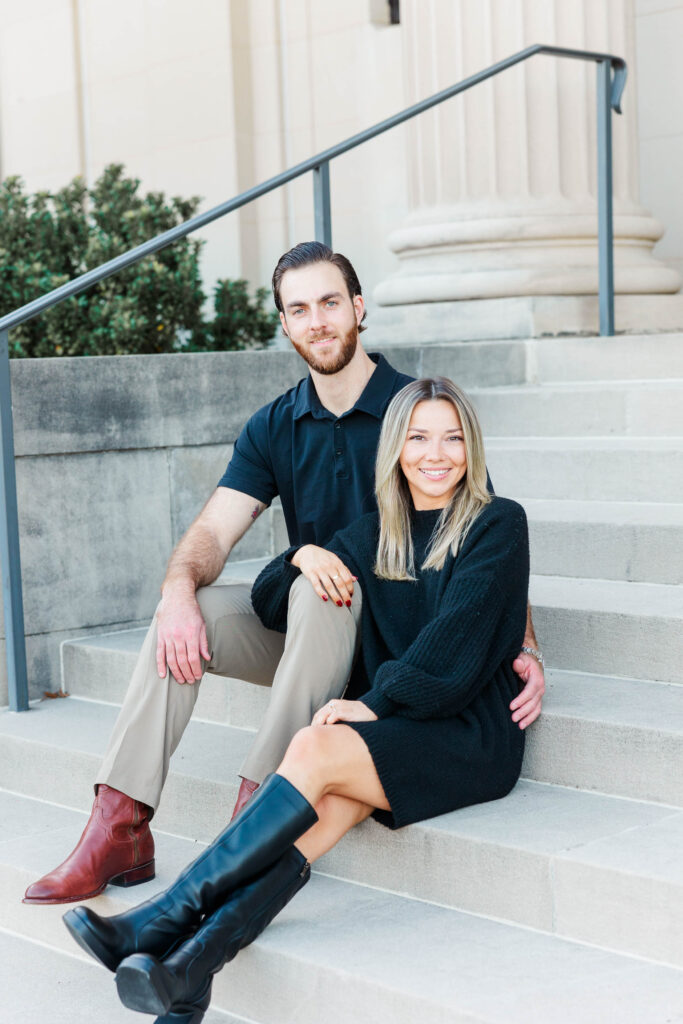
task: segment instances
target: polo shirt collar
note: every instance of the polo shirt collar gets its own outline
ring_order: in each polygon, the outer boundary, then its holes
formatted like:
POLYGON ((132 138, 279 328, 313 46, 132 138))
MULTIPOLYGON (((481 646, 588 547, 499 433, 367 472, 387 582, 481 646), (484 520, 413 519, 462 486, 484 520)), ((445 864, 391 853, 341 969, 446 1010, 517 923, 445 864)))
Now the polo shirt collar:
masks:
MULTIPOLYGON (((377 364, 376 368, 351 411, 362 411, 378 419, 382 418, 392 395, 396 372, 381 353, 368 353, 369 357, 377 364)), ((299 419, 308 414, 318 418, 335 418, 321 403, 310 374, 301 382, 293 410, 294 419, 299 419)))

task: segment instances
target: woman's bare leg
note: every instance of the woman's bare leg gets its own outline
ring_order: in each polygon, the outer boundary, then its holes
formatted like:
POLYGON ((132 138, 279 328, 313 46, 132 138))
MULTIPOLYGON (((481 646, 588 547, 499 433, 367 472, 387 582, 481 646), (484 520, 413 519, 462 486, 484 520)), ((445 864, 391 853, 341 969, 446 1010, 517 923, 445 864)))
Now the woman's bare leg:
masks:
POLYGON ((371 815, 373 808, 366 804, 333 794, 326 794, 314 807, 319 816, 319 822, 296 841, 295 845, 311 864, 329 850, 352 828, 371 815))
POLYGON ((332 847, 348 830, 369 816, 374 808, 390 809, 387 799, 366 744, 357 732, 348 726, 339 723, 331 726, 311 726, 299 731, 294 737, 280 766, 277 771, 296 787, 315 808, 320 820, 296 842, 297 847, 311 863, 332 847))

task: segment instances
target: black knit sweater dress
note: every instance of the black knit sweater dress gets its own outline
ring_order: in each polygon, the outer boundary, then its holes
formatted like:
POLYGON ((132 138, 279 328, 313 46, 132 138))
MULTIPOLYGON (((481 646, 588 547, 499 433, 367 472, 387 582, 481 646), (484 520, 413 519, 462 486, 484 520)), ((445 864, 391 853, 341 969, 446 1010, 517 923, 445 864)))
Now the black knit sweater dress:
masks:
MULTIPOLYGON (((455 558, 449 555, 442 571, 421 569, 440 511, 413 511, 411 523, 417 581, 380 580, 373 572, 379 534, 378 513, 368 514, 335 535, 328 545, 358 578, 362 589, 361 648, 345 697, 361 700, 379 716, 377 721, 344 723, 359 732, 369 750, 392 811, 375 810, 374 818, 393 829, 472 804, 500 798, 509 793, 520 775, 525 733, 511 720, 510 702, 519 692, 520 682, 511 665, 520 650, 525 630, 529 567, 528 533, 525 513, 520 504, 495 496, 478 516, 455 558)), ((267 628, 285 632, 289 590, 300 573, 288 560, 295 548, 273 560, 258 577, 252 591, 253 607, 267 628)))

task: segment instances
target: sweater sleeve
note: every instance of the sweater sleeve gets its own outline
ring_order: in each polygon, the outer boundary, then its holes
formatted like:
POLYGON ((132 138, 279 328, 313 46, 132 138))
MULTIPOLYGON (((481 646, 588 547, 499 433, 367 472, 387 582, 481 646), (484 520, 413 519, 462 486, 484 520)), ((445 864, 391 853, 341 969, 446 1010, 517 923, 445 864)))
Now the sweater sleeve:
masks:
MULTIPOLYGON (((291 564, 291 559, 301 545, 294 545, 275 558, 261 571, 252 588, 251 598, 253 607, 262 622, 267 628, 284 633, 287 628, 289 593, 293 584, 301 574, 300 570, 291 564)), ((361 579, 363 561, 358 559, 355 550, 354 537, 359 535, 363 538, 371 535, 368 525, 361 520, 337 533, 325 547, 339 556, 354 575, 361 579)))
POLYGON ((529 568, 528 535, 524 509, 507 501, 503 513, 498 512, 475 537, 467 537, 462 553, 455 562, 438 613, 420 633, 400 658, 384 662, 376 672, 372 687, 361 699, 380 718, 396 715, 416 719, 454 716, 464 709, 487 683, 505 658, 518 652, 524 636, 529 568))
POLYGON ((289 594, 292 585, 301 574, 299 569, 289 561, 298 548, 294 546, 275 558, 261 571, 253 585, 251 594, 252 606, 263 624, 268 628, 282 633, 286 632, 289 594))

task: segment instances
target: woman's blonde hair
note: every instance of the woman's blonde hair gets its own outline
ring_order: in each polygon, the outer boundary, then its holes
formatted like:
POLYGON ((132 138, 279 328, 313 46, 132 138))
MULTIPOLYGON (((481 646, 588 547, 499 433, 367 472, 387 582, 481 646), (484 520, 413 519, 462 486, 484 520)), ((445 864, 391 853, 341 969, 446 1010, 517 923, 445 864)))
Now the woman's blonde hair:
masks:
POLYGON ((487 486, 487 474, 481 428, 474 407, 465 393, 447 378, 435 377, 413 381, 396 394, 389 405, 383 421, 376 459, 375 490, 380 517, 380 536, 374 573, 381 578, 393 580, 415 580, 414 553, 410 525, 413 503, 409 488, 399 462, 414 408, 419 402, 440 400, 449 402, 457 412, 462 428, 466 459, 466 470, 447 506, 442 510, 422 568, 442 569, 449 551, 455 555, 477 515, 491 499, 487 486))

